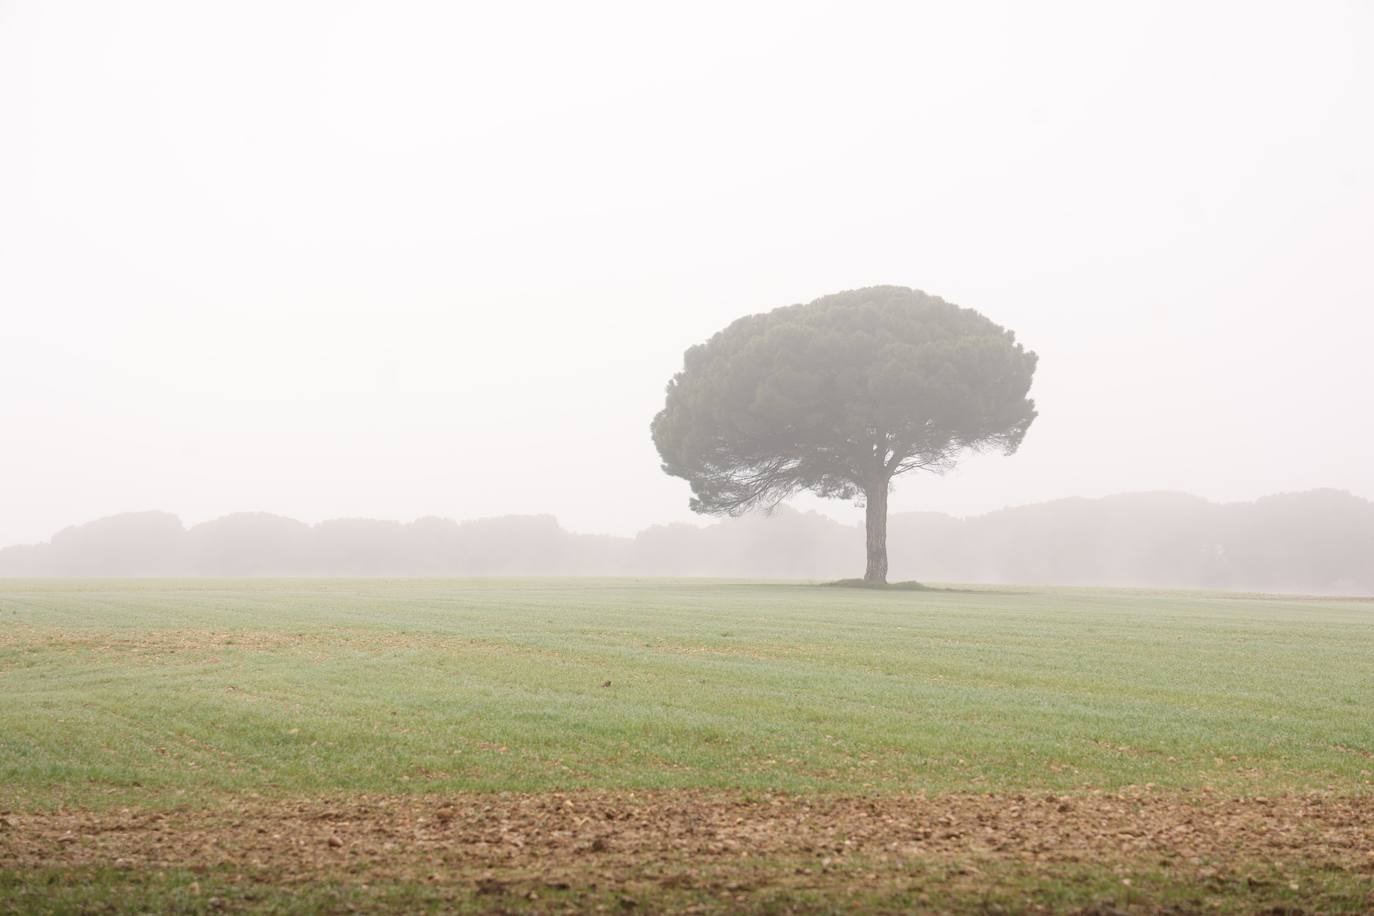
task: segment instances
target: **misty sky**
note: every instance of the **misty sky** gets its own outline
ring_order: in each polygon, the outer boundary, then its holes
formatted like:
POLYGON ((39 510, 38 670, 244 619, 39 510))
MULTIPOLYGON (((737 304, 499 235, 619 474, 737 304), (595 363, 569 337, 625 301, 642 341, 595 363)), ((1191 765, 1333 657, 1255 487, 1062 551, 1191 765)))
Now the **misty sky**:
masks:
MULTIPOLYGON (((1042 412, 1017 457, 976 459, 949 476, 901 479, 891 507, 968 513, 1070 495, 1173 488, 1224 501, 1327 485, 1374 497, 1374 11, 1369 3, 499 4, 0 0, 0 544, 45 539, 62 526, 125 510, 168 509, 193 522, 248 509, 303 518, 554 513, 572 530, 625 533, 655 522, 690 519, 687 483, 662 475, 647 429, 684 349, 741 315, 874 283, 909 285, 985 312, 1042 355, 1033 394, 1042 412)), ((797 501, 853 519, 846 504, 797 501)))

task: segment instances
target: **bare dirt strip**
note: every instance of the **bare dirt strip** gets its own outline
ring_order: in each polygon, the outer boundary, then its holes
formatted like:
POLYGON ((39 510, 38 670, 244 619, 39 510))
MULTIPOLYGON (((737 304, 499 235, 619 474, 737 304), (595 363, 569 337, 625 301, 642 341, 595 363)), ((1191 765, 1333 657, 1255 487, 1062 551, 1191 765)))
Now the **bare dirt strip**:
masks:
POLYGON ((1297 795, 1269 798, 1229 798, 1159 794, 1073 796, 845 797, 754 796, 683 791, 631 793, 622 791, 527 794, 463 794, 438 797, 349 797, 300 801, 251 800, 207 809, 11 812, 0 815, 0 865, 11 867, 78 867, 236 869, 276 882, 414 880, 467 882, 476 887, 538 880, 553 888, 634 882, 641 887, 680 887, 701 873, 747 872, 750 862, 789 862, 800 866, 790 871, 823 877, 832 866, 865 861, 880 869, 911 861, 1005 862, 1051 872, 1066 865, 1146 864, 1192 880, 1244 866, 1336 871, 1374 887, 1374 798, 1297 795))

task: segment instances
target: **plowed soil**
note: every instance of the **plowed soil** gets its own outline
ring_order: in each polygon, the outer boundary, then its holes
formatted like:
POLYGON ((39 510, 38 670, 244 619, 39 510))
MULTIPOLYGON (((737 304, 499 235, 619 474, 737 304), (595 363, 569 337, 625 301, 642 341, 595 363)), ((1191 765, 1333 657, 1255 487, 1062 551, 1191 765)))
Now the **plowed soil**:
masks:
POLYGON ((425 797, 364 797, 288 802, 257 800, 214 809, 21 812, 0 816, 0 862, 9 867, 239 870, 273 883, 409 880, 465 883, 479 892, 513 886, 594 887, 680 888, 700 880, 711 882, 789 880, 824 888, 827 883, 886 880, 910 863, 957 862, 967 866, 1006 864, 1051 872, 1066 866, 1110 863, 1124 875, 1138 865, 1196 881, 1249 868, 1337 872, 1374 887, 1374 798, 1309 795, 1262 798, 1183 797, 1156 793, 1075 796, 843 797, 764 796, 687 792, 583 792, 425 797))

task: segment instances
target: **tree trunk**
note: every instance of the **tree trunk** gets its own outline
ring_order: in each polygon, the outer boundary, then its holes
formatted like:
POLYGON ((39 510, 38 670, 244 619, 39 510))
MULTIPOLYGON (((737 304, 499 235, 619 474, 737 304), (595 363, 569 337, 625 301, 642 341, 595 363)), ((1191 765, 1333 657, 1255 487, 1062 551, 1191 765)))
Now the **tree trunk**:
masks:
POLYGON ((879 585, 886 584, 888 568, 887 535, 888 483, 885 481, 866 490, 866 535, 867 567, 864 579, 866 583, 879 585))

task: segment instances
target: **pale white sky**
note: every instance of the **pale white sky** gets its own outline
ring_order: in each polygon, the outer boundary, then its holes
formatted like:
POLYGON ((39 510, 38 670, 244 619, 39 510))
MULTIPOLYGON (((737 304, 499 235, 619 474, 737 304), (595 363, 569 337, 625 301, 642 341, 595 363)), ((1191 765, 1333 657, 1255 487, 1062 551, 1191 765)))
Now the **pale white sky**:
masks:
POLYGON ((1108 3, 415 3, 0 0, 0 544, 40 540, 66 525, 121 511, 161 508, 195 522, 238 510, 269 510, 304 519, 553 512, 572 530, 622 532, 690 516, 687 484, 661 474, 647 428, 684 350, 740 315, 882 282, 913 286, 987 313, 1042 355, 1034 393, 1042 413, 1017 457, 977 459, 949 476, 902 480, 891 507, 970 513, 1054 497, 1170 487, 1225 501, 1326 485, 1374 497, 1374 11, 1367 2, 1108 3))

